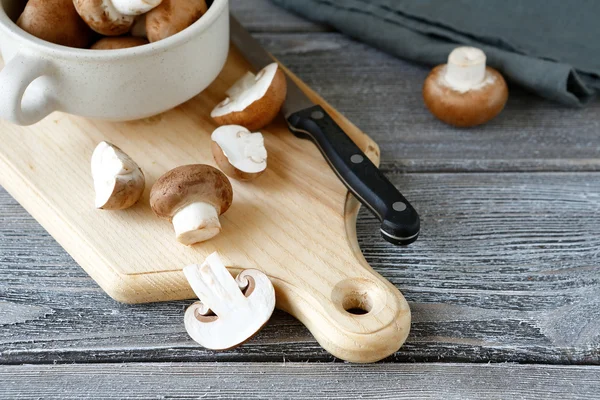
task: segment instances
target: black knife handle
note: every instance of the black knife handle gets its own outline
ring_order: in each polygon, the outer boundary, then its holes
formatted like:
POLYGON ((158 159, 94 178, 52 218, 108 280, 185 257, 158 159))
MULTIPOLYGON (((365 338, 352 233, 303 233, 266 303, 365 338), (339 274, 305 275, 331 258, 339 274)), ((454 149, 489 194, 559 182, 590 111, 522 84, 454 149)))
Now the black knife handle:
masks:
POLYGON ((420 221, 419 216, 413 207, 395 187, 336 123, 321 106, 314 106, 289 115, 287 121, 291 131, 298 136, 304 136, 314 141, 336 174, 361 203, 367 207, 379 218, 382 223, 380 230, 384 239, 392 243, 405 245, 413 242, 417 239, 420 228, 420 221))

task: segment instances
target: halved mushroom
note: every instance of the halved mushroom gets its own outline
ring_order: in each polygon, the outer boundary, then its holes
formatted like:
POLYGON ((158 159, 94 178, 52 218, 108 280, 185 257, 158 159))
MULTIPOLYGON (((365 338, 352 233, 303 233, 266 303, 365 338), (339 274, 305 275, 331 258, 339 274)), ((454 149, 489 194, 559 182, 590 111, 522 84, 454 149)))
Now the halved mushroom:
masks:
POLYGON ((144 45, 149 43, 146 39, 137 37, 124 36, 122 37, 106 37, 101 39, 91 46, 91 49, 98 50, 109 50, 130 48, 139 46, 144 45))
POLYGON ((225 93, 229 96, 212 110, 211 117, 220 125, 241 125, 252 131, 260 130, 271 122, 278 114, 285 100, 287 92, 287 85, 286 76, 276 62, 264 67, 257 75, 248 72, 225 93))
POLYGON ((212 135, 212 150, 215 161, 221 170, 230 177, 242 181, 247 181, 255 179, 263 173, 267 166, 267 154, 262 133, 258 132, 253 133, 241 126, 237 125, 227 125, 217 128, 212 135))
POLYGON ((135 16, 122 14, 114 6, 112 0, 73 0, 76 9, 80 16, 88 25, 92 29, 98 33, 107 36, 119 36, 128 33, 135 21, 135 16))
POLYGON ((143 172, 133 160, 119 148, 107 142, 101 142, 95 149, 92 156, 91 165, 92 174, 96 196, 95 204, 96 208, 108 210, 119 210, 128 208, 132 206, 140 199, 145 187, 145 178, 143 172))
POLYGON ((503 109, 508 97, 508 90, 505 80, 499 72, 490 67, 486 67, 486 56, 482 50, 471 47, 459 47, 452 51, 448 59, 448 63, 435 67, 426 79, 423 89, 423 96, 426 105, 433 115, 444 122, 459 127, 469 127, 485 123, 497 116, 503 109))
POLYGON ((73 4, 73 0, 29 0, 26 5, 24 10, 17 22, 18 26, 25 31, 43 40, 60 45, 78 48, 87 48, 91 39, 91 31, 78 14, 73 4))
POLYGON ((246 341, 258 332, 267 322, 273 313, 276 301, 274 287, 270 280, 263 272, 251 269, 240 272, 236 279, 232 277, 217 253, 212 253, 202 265, 192 265, 185 267, 183 271, 193 290, 200 300, 189 307, 186 311, 184 319, 187 332, 195 341, 204 347, 215 350, 223 350, 235 347, 246 341))
POLYGON ((207 12, 208 8, 205 0, 163 0, 161 4, 146 14, 146 26, 147 36, 150 42, 155 42, 174 35, 190 26, 203 16, 207 12))
POLYGON ((219 216, 228 210, 233 200, 233 190, 228 178, 219 170, 209 165, 193 164, 178 167, 168 172, 159 178, 152 188, 150 196, 150 205, 157 216, 171 221, 175 230, 177 240, 186 245, 190 245, 207 240, 217 235, 221 230, 219 216))

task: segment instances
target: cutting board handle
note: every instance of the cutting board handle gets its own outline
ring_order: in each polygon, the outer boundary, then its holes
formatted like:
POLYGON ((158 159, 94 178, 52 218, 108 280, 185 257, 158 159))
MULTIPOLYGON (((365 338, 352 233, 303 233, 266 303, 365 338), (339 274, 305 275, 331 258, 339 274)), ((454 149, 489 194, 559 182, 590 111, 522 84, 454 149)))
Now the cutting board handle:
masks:
POLYGON ((365 363, 378 361, 393 354, 402 346, 409 333, 411 316, 408 304, 399 290, 370 267, 361 253, 356 236, 356 218, 361 204, 349 194, 346 204, 346 226, 349 244, 353 250, 356 257, 356 264, 343 266, 339 281, 334 284, 329 296, 322 297, 320 292, 275 279, 273 280, 277 295, 277 307, 295 316, 309 329, 321 346, 338 358, 353 362, 365 363))

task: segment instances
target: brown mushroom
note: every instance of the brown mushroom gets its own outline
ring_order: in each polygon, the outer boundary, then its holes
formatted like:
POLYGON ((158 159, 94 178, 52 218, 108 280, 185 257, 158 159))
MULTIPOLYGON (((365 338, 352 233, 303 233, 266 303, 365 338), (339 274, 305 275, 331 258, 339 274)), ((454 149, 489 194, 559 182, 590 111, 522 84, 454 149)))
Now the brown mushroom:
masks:
POLYGON ((190 26, 194 23, 207 12, 208 8, 205 0, 163 0, 161 4, 146 14, 146 26, 147 36, 150 42, 155 42, 166 38, 176 34, 190 26))
POLYGON ((135 21, 135 16, 131 15, 125 15, 119 12, 114 6, 111 0, 73 0, 76 9, 80 16, 88 25, 92 29, 98 33, 107 36, 119 36, 128 33, 135 21))
POLYGON ((150 205, 157 216, 162 218, 169 219, 173 224, 178 241, 184 244, 189 245, 207 240, 217 235, 221 230, 219 216, 228 210, 233 200, 233 190, 228 178, 219 170, 209 165, 196 164, 177 167, 160 177, 153 186, 150 196, 150 205))
POLYGON ((234 179, 242 181, 249 181, 255 179, 263 173, 267 166, 267 154, 262 133, 258 132, 253 133, 241 126, 235 125, 228 125, 217 128, 212 135, 212 150, 214 158, 218 166, 225 174, 234 179))
POLYGON ((91 32, 89 28, 77 13, 72 0, 29 0, 26 5, 24 10, 16 24, 22 29, 36 37, 60 45, 78 48, 87 48, 91 39, 91 32))
POLYGON ((109 50, 130 48, 139 46, 144 45, 149 43, 146 39, 138 37, 124 36, 120 37, 109 37, 103 38, 98 41, 91 46, 91 49, 98 50, 109 50))
POLYGON ((424 101, 431 113, 443 122, 459 127, 470 127, 485 123, 497 116, 503 109, 508 97, 508 90, 505 80, 499 72, 490 67, 486 67, 486 56, 480 49, 469 47, 458 47, 450 54, 447 64, 439 65, 432 70, 424 83, 423 92, 424 101))
POLYGON ((274 120, 284 103, 287 93, 287 83, 285 75, 277 63, 272 63, 255 75, 249 72, 234 84, 226 93, 228 97, 215 107, 211 113, 211 117, 220 125, 241 125, 252 131, 260 130, 274 120))
POLYGON ((143 193, 145 186, 145 178, 143 172, 133 160, 118 147, 106 142, 101 142, 96 148, 93 153, 91 163, 92 174, 96 196, 95 204, 97 209, 112 210, 119 210, 128 208, 132 206, 139 200, 143 193))

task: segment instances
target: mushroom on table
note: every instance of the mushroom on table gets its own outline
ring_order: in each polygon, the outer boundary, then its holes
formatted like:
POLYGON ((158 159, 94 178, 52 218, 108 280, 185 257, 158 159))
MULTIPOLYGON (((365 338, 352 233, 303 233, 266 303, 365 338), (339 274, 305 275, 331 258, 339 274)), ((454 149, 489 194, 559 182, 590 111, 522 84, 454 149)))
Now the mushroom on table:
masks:
POLYGON ((486 67, 486 56, 482 50, 471 47, 459 47, 452 51, 448 59, 448 63, 435 67, 426 79, 423 89, 423 96, 426 105, 433 115, 445 123, 460 127, 470 127, 485 123, 497 116, 503 109, 508 97, 508 90, 505 80, 499 72, 490 67, 486 67))
POLYGON ((199 164, 181 166, 171 170, 159 178, 152 188, 150 196, 150 205, 157 216, 171 221, 175 230, 177 240, 184 244, 189 245, 208 240, 220 233, 221 227, 219 216, 228 210, 233 200, 233 189, 227 177, 220 171, 212 166, 199 164))

